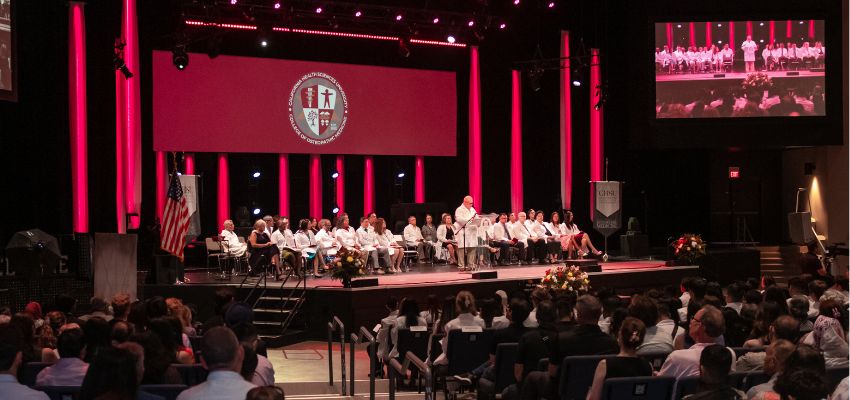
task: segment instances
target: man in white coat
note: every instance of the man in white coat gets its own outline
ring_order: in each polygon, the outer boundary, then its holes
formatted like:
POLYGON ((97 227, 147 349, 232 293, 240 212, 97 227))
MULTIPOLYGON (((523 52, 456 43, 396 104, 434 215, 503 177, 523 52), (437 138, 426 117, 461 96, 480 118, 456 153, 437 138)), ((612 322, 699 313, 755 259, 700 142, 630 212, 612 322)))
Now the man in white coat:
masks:
POLYGON ((472 196, 465 196, 461 205, 456 209, 455 213, 456 237, 458 249, 458 263, 461 270, 471 269, 474 262, 478 240, 477 230, 474 226, 468 225, 470 220, 477 218, 477 213, 473 206, 473 200, 472 196))
POLYGON ((745 68, 745 72, 755 72, 754 61, 755 63, 756 51, 758 50, 758 46, 752 39, 751 35, 747 35, 746 40, 742 43, 741 48, 744 53, 745 68))
POLYGON ((240 257, 245 254, 247 247, 246 243, 241 243, 238 237, 234 231, 235 228, 233 220, 228 219, 223 222, 223 229, 220 235, 226 252, 233 256, 240 257))

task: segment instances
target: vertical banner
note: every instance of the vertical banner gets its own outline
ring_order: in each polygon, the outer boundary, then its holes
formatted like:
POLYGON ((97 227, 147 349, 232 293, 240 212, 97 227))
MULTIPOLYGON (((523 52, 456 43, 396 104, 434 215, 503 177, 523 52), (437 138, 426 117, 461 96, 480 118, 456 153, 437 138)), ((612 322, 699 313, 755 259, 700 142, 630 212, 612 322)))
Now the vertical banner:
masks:
POLYGON ((602 234, 607 238, 622 228, 622 182, 608 181, 591 181, 591 192, 594 199, 594 207, 591 212, 590 216, 595 230, 602 234))
POLYGON ((186 201, 190 218, 190 225, 186 235, 186 244, 197 238, 201 233, 200 222, 198 182, 198 175, 181 175, 178 176, 186 201))

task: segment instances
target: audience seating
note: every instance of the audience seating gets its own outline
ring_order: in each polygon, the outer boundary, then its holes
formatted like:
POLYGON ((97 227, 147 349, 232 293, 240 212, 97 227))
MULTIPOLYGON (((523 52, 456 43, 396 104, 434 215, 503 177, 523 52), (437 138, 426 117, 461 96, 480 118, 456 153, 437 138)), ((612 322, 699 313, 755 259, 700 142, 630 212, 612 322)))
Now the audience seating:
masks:
POLYGON ((439 334, 432 334, 430 337, 429 352, 428 359, 432 362, 438 358, 442 353, 442 348, 440 342, 445 335, 441 333, 439 334))
POLYGON ((694 376, 690 377, 684 377, 680 378, 676 381, 675 390, 675 399, 680 399, 686 395, 692 394, 696 393, 699 383, 699 376, 694 376))
POLYGON ((402 328, 398 330, 397 338, 398 342, 396 346, 399 356, 399 361, 403 360, 408 351, 412 352, 421 360, 425 360, 428 355, 428 347, 429 331, 412 332, 409 328, 402 328))
POLYGON ((602 390, 602 400, 608 400, 636 399, 647 400, 666 400, 671 398, 675 382, 675 378, 671 377, 641 377, 619 378, 610 378, 605 380, 602 390))
POLYGON ((735 355, 736 359, 749 352, 764 352, 766 348, 762 347, 753 348, 735 347, 731 347, 731 348, 735 353, 735 355))
POLYGON ((138 390, 154 395, 162 397, 166 400, 176 400, 180 393, 187 389, 189 387, 185 385, 162 384, 158 385, 141 385, 138 390))
POLYGON ((517 360, 518 343, 501 343, 497 345, 494 364, 494 370, 496 381, 494 382, 495 386, 495 393, 500 393, 508 386, 516 382, 514 371, 517 360))
POLYGON ((36 362, 30 362, 22 365, 19 370, 18 377, 20 383, 27 386, 34 386, 36 382, 37 375, 46 367, 52 365, 52 363, 36 362))
POLYGON ((741 390, 746 392, 746 391, 755 386, 765 383, 770 380, 771 376, 763 371, 759 370, 760 371, 752 371, 746 374, 743 380, 736 387, 741 390))
POLYGON ((847 367, 835 367, 833 368, 827 368, 826 373, 827 378, 827 382, 829 390, 831 394, 843 378, 844 379, 850 372, 847 367))
POLYGON ((543 358, 538 361, 538 362, 536 370, 539 371, 548 371, 549 362, 549 358, 543 358))
POLYGON ((183 364, 172 364, 178 371, 184 384, 188 386, 193 386, 206 381, 208 371, 200 364, 193 364, 189 365, 183 364))
POLYGON ((46 393, 51 400, 67 400, 78 399, 81 388, 80 386, 34 386, 33 389, 46 393))
POLYGON ((447 356, 449 360, 447 375, 467 373, 471 371, 479 366, 489 359, 489 352, 494 330, 490 329, 485 329, 481 332, 464 332, 461 330, 453 330, 449 332, 447 346, 447 356))
POLYGON ((604 359, 615 358, 617 355, 595 355, 591 356, 573 356, 564 358, 560 366, 559 375, 559 392, 561 400, 585 399, 592 383, 596 368, 599 362, 604 359))
POLYGON ((663 352, 652 352, 638 355, 643 359, 650 363, 654 371, 659 371, 670 352, 661 351, 663 352))

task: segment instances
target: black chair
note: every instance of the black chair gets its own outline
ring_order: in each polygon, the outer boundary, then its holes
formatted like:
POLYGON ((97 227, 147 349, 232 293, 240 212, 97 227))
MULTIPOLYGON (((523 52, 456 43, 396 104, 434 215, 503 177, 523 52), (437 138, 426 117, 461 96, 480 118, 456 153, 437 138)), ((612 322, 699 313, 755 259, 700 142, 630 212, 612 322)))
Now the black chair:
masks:
POLYGON ((412 331, 408 328, 400 328, 397 332, 397 341, 396 346, 399 362, 403 361, 404 357, 408 351, 412 352, 421 360, 425 360, 428 355, 428 345, 429 333, 427 330, 423 331, 412 331))
POLYGON ((559 375, 559 395, 562 400, 577 400, 585 399, 592 383, 596 368, 599 362, 604 359, 615 358, 615 355, 594 355, 592 356, 577 356, 565 357, 560 366, 559 375))
POLYGON ((676 380, 671 377, 659 377, 640 377, 618 378, 610 378, 605 380, 603 385, 601 399, 606 400, 638 399, 645 400, 667 400, 671 398, 676 380))
POLYGON ((737 347, 731 347, 731 348, 735 353, 736 359, 749 352, 763 352, 765 351, 764 347, 751 348, 737 347))
POLYGON ((698 388, 699 382, 699 376, 693 376, 691 377, 684 377, 677 379, 676 383, 675 394, 675 399, 680 399, 687 395, 696 393, 698 388))
POLYGON ((461 330, 453 330, 449 332, 447 346, 447 357, 449 361, 447 374, 451 375, 467 373, 478 367, 488 360, 491 342, 493 337, 493 329, 485 329, 480 332, 464 332, 461 330))
POLYGON ((189 387, 185 385, 169 384, 149 384, 147 385, 140 385, 139 390, 150 394, 162 397, 166 400, 175 400, 182 392, 189 387))
POLYGON ((36 362, 29 362, 24 364, 20 367, 18 377, 21 384, 28 386, 35 386, 36 382, 37 375, 45 368, 53 364, 52 363, 36 362))
POLYGON ((52 400, 69 400, 78 399, 81 388, 80 386, 34 386, 33 389, 44 392, 52 400))
POLYGON ((500 393, 508 386, 516 383, 514 371, 518 353, 518 343, 501 343, 497 345, 494 363, 494 371, 496 379, 495 384, 495 392, 500 393))
POLYGON ((731 372, 728 376, 727 381, 729 385, 735 388, 746 391, 746 390, 742 388, 746 385, 747 379, 751 372, 731 372))
POLYGON ((179 373, 184 384, 188 386, 193 386, 205 382, 209 372, 200 364, 171 364, 179 373))
POLYGON ((445 335, 441 333, 439 334, 431 334, 430 339, 429 350, 430 348, 428 359, 432 362, 438 358, 442 353, 442 347, 440 342, 445 335))
POLYGON ((670 352, 664 351, 659 352, 650 352, 642 354, 638 354, 639 357, 649 362, 652 367, 654 371, 659 371, 670 352))
POLYGON ((836 368, 827 368, 826 372, 828 388, 830 393, 832 393, 840 382, 840 381, 846 377, 848 377, 848 373, 850 372, 847 367, 838 367, 836 368))
POLYGON ((763 371, 754 371, 746 374, 742 382, 739 383, 739 386, 734 386, 739 389, 746 392, 751 388, 758 385, 766 383, 770 380, 771 376, 763 371))
POLYGON ((538 361, 538 362, 536 370, 539 371, 548 371, 549 362, 549 358, 543 358, 538 361))

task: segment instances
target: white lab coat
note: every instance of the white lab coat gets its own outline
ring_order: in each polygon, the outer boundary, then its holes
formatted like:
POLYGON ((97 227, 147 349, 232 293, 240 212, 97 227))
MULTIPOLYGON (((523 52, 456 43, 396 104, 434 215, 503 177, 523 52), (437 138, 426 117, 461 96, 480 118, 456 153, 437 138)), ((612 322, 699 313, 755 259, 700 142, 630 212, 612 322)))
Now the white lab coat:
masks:
POLYGON ((411 246, 417 246, 420 241, 424 241, 424 237, 421 233, 421 229, 417 226, 408 224, 403 231, 403 238, 406 245, 411 246))
POLYGON ((337 251, 336 242, 331 233, 322 228, 315 236, 315 240, 318 246, 324 250, 324 254, 331 255, 335 255, 337 251))
POLYGON ((370 252, 376 250, 377 240, 377 236, 373 230, 365 229, 363 227, 359 227, 356 232, 357 240, 364 251, 370 252))
POLYGON ((277 245, 277 247, 282 249, 284 247, 293 248, 295 247, 294 236, 288 228, 283 231, 277 229, 271 236, 271 241, 277 245))
POLYGON ((353 248, 359 246, 358 239, 356 232, 352 226, 347 229, 336 229, 335 236, 336 240, 340 246, 348 248, 353 248))
POLYGON ((376 247, 382 249, 386 248, 390 256, 395 255, 396 249, 392 247, 396 243, 395 238, 391 231, 389 229, 385 229, 383 235, 378 235, 374 233, 374 230, 370 230, 375 236, 376 247))
POLYGON ((225 229, 221 232, 223 251, 229 254, 238 257, 244 255, 247 249, 247 244, 240 242, 237 235, 232 231, 225 229))
POLYGON ((294 241, 296 249, 302 252, 302 256, 307 257, 311 254, 314 254, 316 251, 316 243, 315 238, 310 230, 306 232, 298 231, 294 236, 294 241))
POLYGON ((440 244, 449 242, 452 240, 447 239, 447 235, 448 229, 450 229, 452 229, 453 235, 455 234, 453 226, 449 225, 449 228, 444 224, 441 224, 441 225, 437 227, 436 233, 437 235, 437 239, 440 244))
POLYGON ((477 230, 473 227, 467 226, 465 230, 463 228, 468 221, 474 218, 477 214, 477 213, 473 206, 467 209, 464 205, 460 205, 455 212, 455 231, 457 232, 456 239, 459 248, 473 247, 477 247, 477 230))
POLYGON ((741 48, 744 53, 744 58, 745 62, 755 62, 755 54, 757 50, 757 45, 754 41, 750 40, 746 40, 742 43, 741 48))

